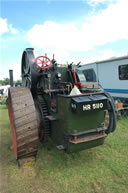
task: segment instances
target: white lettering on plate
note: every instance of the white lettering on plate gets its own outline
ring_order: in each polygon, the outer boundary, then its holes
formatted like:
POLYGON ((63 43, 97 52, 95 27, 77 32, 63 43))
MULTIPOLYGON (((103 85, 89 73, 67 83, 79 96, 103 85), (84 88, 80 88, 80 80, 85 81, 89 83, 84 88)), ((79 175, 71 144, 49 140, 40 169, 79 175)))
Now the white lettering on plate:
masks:
POLYGON ((83 105, 83 111, 90 110, 91 110, 91 105, 89 104, 87 105, 83 105))
POLYGON ((104 103, 94 103, 93 105, 92 103, 92 108, 90 104, 84 105, 83 106, 83 111, 87 111, 92 109, 93 110, 98 109, 102 109, 104 105, 102 104, 104 103))

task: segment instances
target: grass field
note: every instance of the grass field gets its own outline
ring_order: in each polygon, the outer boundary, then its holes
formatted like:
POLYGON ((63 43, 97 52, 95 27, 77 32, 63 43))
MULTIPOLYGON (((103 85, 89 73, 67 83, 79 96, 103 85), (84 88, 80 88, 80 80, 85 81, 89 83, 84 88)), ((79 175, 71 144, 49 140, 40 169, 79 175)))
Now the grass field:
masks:
POLYGON ((11 149, 11 139, 9 123, 7 108, 3 104, 0 107, 0 193, 128 193, 128 119, 124 118, 118 121, 118 125, 116 131, 108 136, 105 141, 105 145, 88 150, 83 151, 76 153, 71 154, 67 154, 62 151, 56 150, 55 146, 50 142, 44 145, 39 144, 39 150, 36 163, 32 166, 24 168, 18 168, 13 153, 11 149))

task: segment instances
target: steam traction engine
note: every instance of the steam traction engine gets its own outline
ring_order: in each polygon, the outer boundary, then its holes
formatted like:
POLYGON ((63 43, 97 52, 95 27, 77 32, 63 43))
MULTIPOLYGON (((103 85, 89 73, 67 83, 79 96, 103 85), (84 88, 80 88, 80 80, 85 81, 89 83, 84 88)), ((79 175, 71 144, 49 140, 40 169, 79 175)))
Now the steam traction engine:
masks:
POLYGON ((35 156, 37 155, 38 147, 38 141, 45 142, 50 138, 55 142, 58 149, 63 149, 68 152, 72 152, 94 147, 103 144, 105 138, 109 133, 114 131, 116 127, 116 120, 114 104, 112 98, 95 84, 86 82, 86 78, 81 70, 80 71, 79 65, 58 65, 53 56, 52 62, 47 56, 40 56, 35 59, 32 48, 28 48, 23 52, 21 69, 22 73, 22 87, 11 87, 9 90, 8 107, 12 139, 13 149, 17 160, 28 157, 35 156), (108 120, 105 125, 106 116, 108 120))

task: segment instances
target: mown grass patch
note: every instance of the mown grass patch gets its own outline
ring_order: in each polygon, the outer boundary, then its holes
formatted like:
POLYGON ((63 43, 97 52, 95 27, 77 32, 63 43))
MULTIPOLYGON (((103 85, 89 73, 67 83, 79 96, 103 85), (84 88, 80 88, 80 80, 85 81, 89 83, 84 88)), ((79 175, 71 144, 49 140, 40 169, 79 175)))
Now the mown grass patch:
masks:
POLYGON ((45 145, 39 144, 39 150, 36 162, 33 166, 28 167, 19 169, 15 160, 11 146, 11 139, 9 123, 7 108, 3 104, 0 107, 0 173, 0 192, 3 193, 123 193, 128 193, 128 119, 122 118, 118 123, 116 131, 108 136, 105 141, 104 145, 91 149, 82 151, 77 153, 69 154, 62 151, 58 151, 55 146, 51 141, 45 145))

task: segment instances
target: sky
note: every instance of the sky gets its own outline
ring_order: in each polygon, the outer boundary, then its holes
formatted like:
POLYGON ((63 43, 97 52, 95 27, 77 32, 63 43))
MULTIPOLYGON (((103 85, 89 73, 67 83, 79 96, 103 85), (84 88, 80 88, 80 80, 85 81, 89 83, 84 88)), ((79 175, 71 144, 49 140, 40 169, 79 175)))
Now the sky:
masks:
POLYGON ((14 80, 21 79, 21 62, 22 54, 25 48, 34 48, 35 57, 47 54, 47 55, 51 60, 54 53, 58 63, 72 63, 70 62, 78 63, 79 61, 83 64, 100 60, 127 55, 128 55, 128 0, 57 0, 0 0, 0 80, 9 76, 9 69, 14 69, 14 80))

